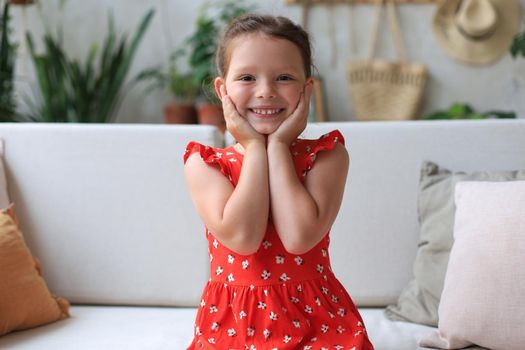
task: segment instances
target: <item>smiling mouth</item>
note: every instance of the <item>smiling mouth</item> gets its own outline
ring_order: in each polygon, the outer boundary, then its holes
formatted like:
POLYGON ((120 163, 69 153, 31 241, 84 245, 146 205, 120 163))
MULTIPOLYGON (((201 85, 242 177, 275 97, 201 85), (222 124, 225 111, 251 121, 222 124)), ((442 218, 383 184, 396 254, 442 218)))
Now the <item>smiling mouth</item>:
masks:
POLYGON ((277 108, 250 108, 249 111, 261 116, 265 116, 269 117, 274 116, 278 114, 284 110, 285 109, 277 108))

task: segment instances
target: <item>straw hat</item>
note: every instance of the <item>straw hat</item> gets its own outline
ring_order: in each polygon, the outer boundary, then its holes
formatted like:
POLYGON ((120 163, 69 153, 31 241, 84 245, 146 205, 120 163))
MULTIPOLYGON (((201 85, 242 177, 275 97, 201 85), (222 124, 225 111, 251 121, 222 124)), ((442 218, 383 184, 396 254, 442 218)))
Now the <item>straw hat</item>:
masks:
POLYGON ((434 19, 433 29, 439 43, 451 57, 467 63, 484 64, 494 62, 509 50, 514 36, 519 29, 521 16, 521 8, 517 0, 446 0, 439 3, 434 19))

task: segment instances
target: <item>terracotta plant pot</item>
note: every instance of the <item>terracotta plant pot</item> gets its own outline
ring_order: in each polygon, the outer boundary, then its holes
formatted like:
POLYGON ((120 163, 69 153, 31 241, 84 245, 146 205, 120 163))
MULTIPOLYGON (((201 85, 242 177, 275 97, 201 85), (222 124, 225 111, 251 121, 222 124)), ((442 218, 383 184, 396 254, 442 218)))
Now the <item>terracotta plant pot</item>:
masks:
POLYGON ((13 5, 29 5, 34 3, 34 0, 9 0, 8 2, 13 5))
POLYGON ((175 102, 171 102, 166 105, 164 109, 165 119, 165 124, 196 124, 197 120, 197 115, 196 110, 194 105, 190 104, 183 104, 175 102))
POLYGON ((213 104, 203 104, 197 106, 197 112, 198 120, 200 124, 205 124, 214 125, 218 127, 222 131, 220 132, 225 132, 226 126, 223 114, 222 106, 213 104))

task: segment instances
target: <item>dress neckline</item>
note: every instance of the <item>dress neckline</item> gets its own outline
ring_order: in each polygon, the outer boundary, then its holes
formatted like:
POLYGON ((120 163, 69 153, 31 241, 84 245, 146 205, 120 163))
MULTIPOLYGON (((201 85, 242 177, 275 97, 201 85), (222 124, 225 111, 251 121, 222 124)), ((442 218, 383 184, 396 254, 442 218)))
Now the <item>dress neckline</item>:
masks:
MULTIPOLYGON (((244 153, 239 152, 235 147, 236 144, 234 144, 230 146, 225 149, 229 149, 233 150, 233 152, 242 157, 244 156, 244 153)), ((296 140, 298 140, 297 138, 296 140)))

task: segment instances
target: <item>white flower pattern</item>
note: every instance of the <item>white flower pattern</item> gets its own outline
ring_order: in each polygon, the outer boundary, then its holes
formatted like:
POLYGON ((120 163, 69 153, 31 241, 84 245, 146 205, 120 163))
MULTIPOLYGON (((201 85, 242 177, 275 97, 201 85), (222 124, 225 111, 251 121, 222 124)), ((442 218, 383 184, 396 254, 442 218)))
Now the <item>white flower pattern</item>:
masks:
POLYGON ((254 336, 255 332, 255 329, 252 327, 248 327, 247 330, 247 336, 250 337, 254 336))
POLYGON ((265 270, 264 270, 261 275, 261 278, 264 280, 268 280, 270 278, 271 274, 269 271, 265 270))
POLYGON ((263 334, 265 339, 267 339, 271 336, 271 332, 267 329, 264 329, 263 334))

